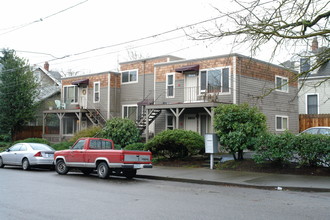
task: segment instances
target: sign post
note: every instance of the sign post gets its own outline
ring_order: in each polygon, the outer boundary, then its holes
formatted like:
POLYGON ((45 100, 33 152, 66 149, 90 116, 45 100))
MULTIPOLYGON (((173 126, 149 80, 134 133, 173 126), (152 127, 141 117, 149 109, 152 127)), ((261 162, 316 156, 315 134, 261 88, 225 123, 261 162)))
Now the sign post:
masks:
POLYGON ((219 152, 218 146, 218 142, 217 135, 213 133, 209 133, 211 134, 205 134, 205 153, 210 153, 210 169, 213 169, 214 163, 214 154, 219 152))

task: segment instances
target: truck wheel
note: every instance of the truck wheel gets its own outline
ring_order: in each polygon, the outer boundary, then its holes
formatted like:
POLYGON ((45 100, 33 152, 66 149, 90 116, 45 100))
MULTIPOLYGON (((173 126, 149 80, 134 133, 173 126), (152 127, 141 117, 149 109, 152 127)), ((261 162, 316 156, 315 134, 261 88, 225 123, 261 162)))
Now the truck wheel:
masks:
POLYGON ((133 170, 125 170, 124 169, 123 174, 127 179, 131 179, 135 177, 137 172, 137 170, 135 169, 131 169, 133 170))
POLYGON ((64 161, 62 160, 58 160, 56 163, 55 168, 56 172, 61 175, 64 175, 68 173, 69 169, 66 165, 64 161))
POLYGON ((30 164, 27 158, 24 158, 22 162, 22 169, 25 170, 29 170, 30 168, 30 164))
POLYGON ((0 158, 0 168, 3 168, 4 166, 3 160, 1 156, 0 158))
POLYGON ((108 163, 102 162, 97 166, 97 173, 99 178, 105 179, 109 177, 109 168, 107 164, 108 163))

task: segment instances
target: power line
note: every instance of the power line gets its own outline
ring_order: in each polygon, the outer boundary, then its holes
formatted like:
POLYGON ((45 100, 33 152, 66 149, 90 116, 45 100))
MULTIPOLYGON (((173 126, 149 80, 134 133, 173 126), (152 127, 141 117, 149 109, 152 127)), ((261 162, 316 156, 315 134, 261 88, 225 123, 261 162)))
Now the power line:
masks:
MULTIPOLYGON (((87 2, 89 0, 84 0, 86 1, 80 2, 74 5, 64 9, 52 14, 42 18, 36 20, 28 23, 12 27, 15 29, 10 30, 0 34, 0 36, 10 33, 23 28, 33 24, 36 23, 41 22, 49 18, 57 15, 71 9, 80 5, 87 2)), ((8 28, 6 29, 10 29, 12 28, 8 28)))

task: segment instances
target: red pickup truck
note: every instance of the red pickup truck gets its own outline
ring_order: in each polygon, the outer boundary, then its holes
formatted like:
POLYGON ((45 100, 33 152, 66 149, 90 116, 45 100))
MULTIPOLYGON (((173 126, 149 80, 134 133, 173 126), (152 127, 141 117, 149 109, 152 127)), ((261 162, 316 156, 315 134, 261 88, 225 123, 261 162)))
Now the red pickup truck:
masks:
POLYGON ((152 168, 152 155, 150 151, 115 150, 113 141, 108 139, 92 138, 79 138, 69 150, 56 151, 54 155, 55 169, 57 173, 62 175, 68 173, 70 169, 78 169, 87 175, 96 170, 99 177, 102 178, 108 178, 110 174, 124 176, 130 179, 134 177, 136 174, 137 169, 146 168, 152 168))

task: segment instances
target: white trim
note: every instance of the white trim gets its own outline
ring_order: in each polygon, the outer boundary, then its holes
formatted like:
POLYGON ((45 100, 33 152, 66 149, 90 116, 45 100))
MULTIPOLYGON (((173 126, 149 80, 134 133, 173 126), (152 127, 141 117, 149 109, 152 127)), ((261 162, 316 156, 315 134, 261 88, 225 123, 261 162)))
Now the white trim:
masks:
POLYGON ((98 82, 94 82, 93 85, 94 86, 93 89, 93 103, 99 103, 100 101, 101 96, 100 91, 101 91, 100 87, 101 85, 100 81, 96 81, 98 82), (99 98, 98 102, 97 100, 96 102, 95 98, 96 97, 95 94, 97 91, 99 95, 98 99, 99 98), (94 85, 98 84, 98 91, 95 90, 96 86, 94 85))
POLYGON ((275 89, 276 91, 285 93, 289 93, 289 81, 288 77, 280 76, 279 75, 275 75, 275 89), (288 90, 283 90, 283 79, 287 80, 287 85, 286 83, 287 89, 288 90), (277 88, 277 78, 281 78, 281 88, 277 88))
MULTIPOLYGON (((209 72, 207 71, 214 70, 221 70, 221 92, 218 92, 217 95, 227 95, 231 94, 231 87, 232 89, 231 82, 231 74, 232 70, 231 66, 225 66, 223 67, 219 67, 203 69, 200 69, 199 72, 198 82, 199 92, 198 94, 201 95, 203 91, 204 93, 205 91, 206 90, 201 90, 201 72, 204 71, 209 72), (222 70, 228 68, 228 92, 222 92, 223 88, 223 74, 222 70)), ((208 80, 208 74, 206 74, 206 83, 208 80)), ((209 93, 207 94, 211 94, 213 93, 209 93)))
POLYGON ((138 69, 130 69, 132 70, 127 70, 119 72, 121 73, 121 84, 123 85, 127 84, 131 84, 138 83, 138 77, 139 73, 138 69), (124 82, 123 81, 122 73, 125 72, 129 72, 130 73, 132 71, 136 71, 136 81, 132 81, 124 82))
POLYGON ((275 115, 275 130, 278 131, 282 131, 289 130, 289 116, 279 115, 275 115), (281 129, 277 129, 277 118, 279 118, 279 116, 282 120, 282 127, 281 129), (287 128, 285 129, 283 129, 283 118, 286 118, 287 120, 287 128))
POLYGON ((233 59, 233 104, 237 104, 237 93, 236 88, 237 90, 236 74, 237 74, 236 69, 236 58, 238 57, 234 56, 233 59))
POLYGON ((320 105, 319 104, 319 93, 308 93, 306 94, 305 95, 305 113, 308 114, 308 96, 311 95, 316 95, 317 97, 317 113, 318 115, 320 111, 319 110, 320 105))
POLYGON ((110 89, 111 83, 111 73, 109 73, 108 76, 108 95, 107 110, 107 117, 108 121, 110 118, 110 114, 111 114, 110 110, 111 102, 110 104, 111 100, 111 87, 110 89))
POLYGON ((166 98, 175 98, 175 76, 176 76, 174 72, 170 73, 166 73, 166 89, 165 87, 166 94, 166 98), (168 85, 169 87, 168 82, 168 76, 173 76, 173 85, 172 83, 173 89, 173 96, 168 96, 168 85))

